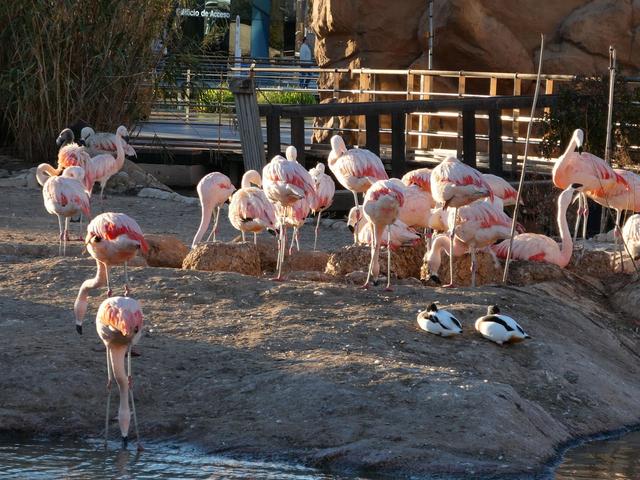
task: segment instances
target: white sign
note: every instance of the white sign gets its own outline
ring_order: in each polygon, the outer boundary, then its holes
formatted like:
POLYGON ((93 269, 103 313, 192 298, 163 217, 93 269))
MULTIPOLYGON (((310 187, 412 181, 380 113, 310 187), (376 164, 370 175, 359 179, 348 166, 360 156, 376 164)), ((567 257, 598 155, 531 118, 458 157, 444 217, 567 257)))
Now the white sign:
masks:
POLYGON ((176 15, 181 16, 193 17, 212 18, 223 18, 228 19, 232 15, 228 12, 207 10, 199 10, 184 8, 176 8, 176 15))

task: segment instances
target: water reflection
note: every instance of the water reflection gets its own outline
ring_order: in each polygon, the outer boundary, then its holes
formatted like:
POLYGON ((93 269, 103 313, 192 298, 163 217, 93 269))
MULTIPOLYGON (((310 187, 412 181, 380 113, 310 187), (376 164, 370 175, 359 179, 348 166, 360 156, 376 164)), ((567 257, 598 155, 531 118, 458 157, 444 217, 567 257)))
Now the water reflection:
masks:
POLYGON ((323 474, 315 470, 300 466, 266 462, 240 461, 204 454, 195 450, 179 446, 147 444, 145 451, 140 454, 133 451, 123 451, 119 449, 119 443, 115 442, 105 451, 102 442, 93 442, 42 440, 22 440, 18 443, 0 442, 0 479, 49 479, 53 478, 76 479, 98 478, 131 479, 210 479, 214 478, 237 479, 308 480, 338 480, 340 477, 323 474))
POLYGON ((556 472, 555 480, 636 480, 640 478, 640 432, 633 432, 618 438, 591 442, 568 451, 556 472))

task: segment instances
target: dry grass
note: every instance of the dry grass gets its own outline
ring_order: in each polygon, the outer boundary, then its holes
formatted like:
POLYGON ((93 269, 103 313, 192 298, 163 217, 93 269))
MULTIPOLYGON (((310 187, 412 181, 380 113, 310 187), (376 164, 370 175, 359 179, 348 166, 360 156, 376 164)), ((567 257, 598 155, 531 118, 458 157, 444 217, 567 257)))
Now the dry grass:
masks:
POLYGON ((55 138, 63 127, 82 120, 101 130, 114 130, 118 124, 128 124, 144 115, 153 90, 143 87, 159 55, 150 48, 154 40, 162 35, 174 6, 171 0, 141 0, 134 2, 122 0, 97 0, 92 2, 25 0, 18 2, 0 2, 0 94, 2 104, 2 142, 9 145, 14 144, 20 155, 35 163, 55 156, 55 138))

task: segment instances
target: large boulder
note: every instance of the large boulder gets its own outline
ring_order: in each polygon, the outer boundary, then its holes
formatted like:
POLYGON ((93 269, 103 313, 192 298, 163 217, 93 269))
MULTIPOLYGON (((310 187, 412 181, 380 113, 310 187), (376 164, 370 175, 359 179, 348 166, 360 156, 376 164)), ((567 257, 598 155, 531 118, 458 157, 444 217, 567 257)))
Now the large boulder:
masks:
POLYGON ((179 239, 176 236, 168 235, 148 234, 144 236, 149 246, 147 253, 143 255, 149 266, 156 267, 182 268, 183 262, 189 252, 189 248, 179 239))
MULTIPOLYGON (((627 74, 637 74, 640 69, 640 55, 636 55, 640 39, 637 35, 640 24, 640 2, 601 0, 538 0, 451 0, 434 2, 434 50, 433 65, 436 70, 514 72, 531 73, 536 69, 541 33, 545 34, 546 44, 542 72, 560 74, 590 74, 607 71, 609 44, 618 48, 618 61, 627 74)), ((427 67, 429 25, 427 11, 428 2, 423 0, 407 0, 400 2, 389 2, 385 0, 361 0, 345 1, 317 0, 312 3, 312 28, 316 35, 314 54, 319 66, 328 68, 339 67, 357 68, 422 69, 427 67)), ((406 76, 377 75, 376 90, 406 90, 406 76)), ((334 79, 333 74, 322 74, 319 80, 320 87, 327 90, 321 94, 321 101, 331 101, 334 79)), ((338 82, 341 89, 360 90, 359 77, 340 73, 338 82)), ((455 91, 455 82, 443 82, 434 91, 455 91)), ((339 118, 340 127, 357 126, 356 118, 339 118)), ((323 141, 331 132, 318 131, 313 138, 323 141)), ((319 124, 330 126, 334 119, 327 119, 319 124)), ((355 100, 359 94, 353 93, 351 101, 355 100)))
MULTIPOLYGON (((328 259, 325 272, 330 275, 342 277, 354 272, 361 271, 367 271, 371 257, 371 251, 369 246, 359 245, 350 245, 342 248, 335 252, 331 253, 328 259)), ((409 247, 400 247, 392 251, 391 258, 391 271, 394 276, 401 279, 410 277, 419 278, 420 274, 420 268, 425 251, 425 247, 422 242, 418 245, 409 247)), ((380 275, 386 275, 387 271, 387 254, 386 250, 381 250, 379 257, 380 269, 380 275)))
POLYGON ((214 271, 236 272, 247 275, 261 276, 260 258, 258 250, 252 243, 230 243, 214 242, 200 244, 190 251, 184 260, 182 266, 183 269, 214 271))

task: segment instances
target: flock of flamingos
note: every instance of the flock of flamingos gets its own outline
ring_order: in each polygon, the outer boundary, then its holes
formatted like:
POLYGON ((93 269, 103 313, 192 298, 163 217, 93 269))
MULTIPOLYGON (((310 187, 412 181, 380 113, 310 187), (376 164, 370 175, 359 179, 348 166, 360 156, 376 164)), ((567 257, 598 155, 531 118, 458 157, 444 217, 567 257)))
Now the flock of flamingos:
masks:
MULTIPOLYGON (((450 276, 453 280, 453 257, 471 253, 472 286, 475 286, 476 250, 483 249, 498 258, 506 258, 510 243, 512 220, 502 208, 516 203, 517 191, 502 178, 482 173, 450 156, 433 169, 422 168, 409 172, 401 179, 389 178, 379 157, 365 149, 347 149, 342 137, 332 136, 327 165, 340 184, 353 193, 355 204, 347 219, 354 232, 354 243, 370 244, 371 257, 364 289, 376 283, 380 273, 379 258, 380 247, 386 244, 389 266, 392 247, 420 240, 419 230, 441 232, 431 238, 427 258, 431 278, 437 281, 442 252, 448 253, 450 276), (364 194, 362 205, 358 203, 358 193, 364 194)), ((191 247, 199 245, 214 217, 214 223, 210 238, 215 238, 221 206, 229 200, 229 220, 242 234, 243 242, 247 233, 255 234, 268 230, 279 233, 276 280, 281 280, 287 240, 286 228, 293 227, 290 250, 297 241, 298 231, 311 211, 317 215, 315 250, 320 214, 332 204, 336 186, 322 163, 308 171, 296 161, 296 149, 287 147, 285 158, 277 154, 260 172, 251 170, 244 174, 240 189, 236 190, 229 178, 218 171, 207 175, 196 186, 202 209, 201 221, 191 247)), ((106 347, 109 394, 105 429, 108 436, 110 388, 114 376, 120 392, 119 421, 123 447, 127 446, 131 410, 136 421, 131 382, 131 349, 141 335, 143 319, 140 304, 130 296, 126 262, 148 247, 142 231, 136 221, 123 213, 108 212, 98 215, 90 221, 84 241, 97 266, 96 276, 82 283, 74 305, 77 332, 81 334, 90 290, 107 286, 107 299, 99 306, 96 322, 97 332, 106 347), (125 273, 124 296, 112 296, 108 267, 123 264, 125 273)), ((553 169, 553 183, 562 190, 558 198, 557 220, 561 242, 540 234, 520 232, 513 237, 510 258, 553 263, 563 268, 569 263, 581 219, 585 237, 589 198, 617 212, 617 227, 623 210, 640 211, 640 201, 634 195, 640 185, 640 176, 625 170, 612 169, 603 159, 580 151, 584 139, 582 130, 576 130, 563 155, 558 158, 553 169), (576 196, 580 204, 573 240, 567 222, 566 212, 576 196)), ((57 140, 59 150, 56 167, 42 163, 37 169, 37 178, 42 187, 46 211, 58 216, 60 231, 60 253, 65 255, 69 218, 80 215, 90 217, 90 199, 95 182, 101 185, 101 198, 107 180, 122 168, 126 155, 136 154, 128 143, 127 129, 121 125, 114 133, 97 133, 89 128, 83 129, 77 143, 70 128, 63 130, 57 140)), ((513 318, 500 314, 498 307, 493 306, 475 324, 476 329, 485 337, 499 344, 520 341, 529 337, 513 318)), ((432 304, 417 316, 420 328, 445 337, 461 333, 461 324, 452 314, 432 304)), ((630 255, 640 254, 640 215, 631 215, 625 225, 621 235, 630 255)), ((391 275, 387 274, 386 288, 390 288, 391 275)))

